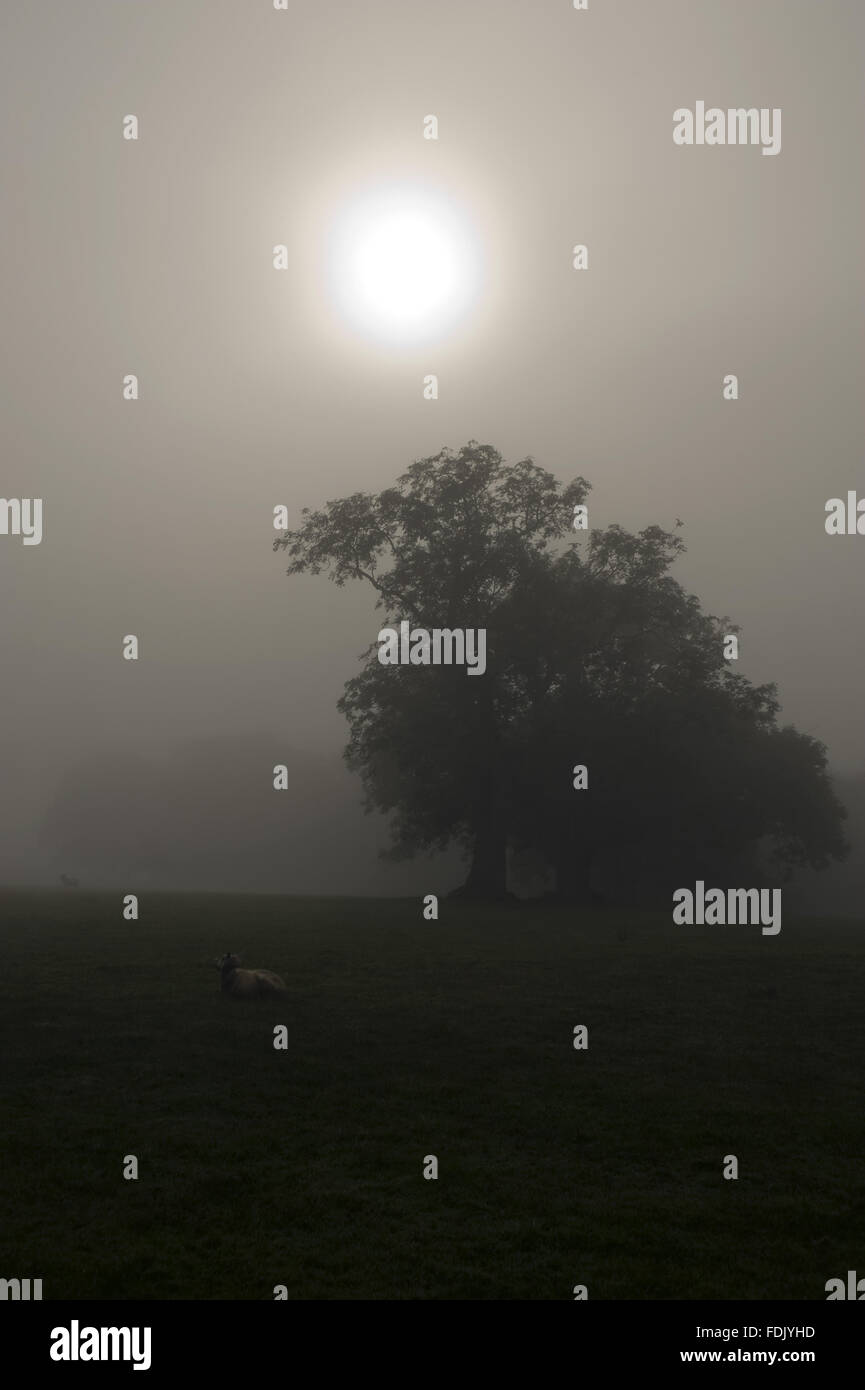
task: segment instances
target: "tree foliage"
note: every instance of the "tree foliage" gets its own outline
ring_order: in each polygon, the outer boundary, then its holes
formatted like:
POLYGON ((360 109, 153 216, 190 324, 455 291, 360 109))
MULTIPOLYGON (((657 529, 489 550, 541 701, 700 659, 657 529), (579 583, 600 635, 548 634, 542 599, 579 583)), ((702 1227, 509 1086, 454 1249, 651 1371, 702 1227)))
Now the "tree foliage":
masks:
POLYGON ((351 730, 346 756, 363 781, 367 807, 388 813, 397 858, 459 842, 472 857, 466 892, 497 896, 505 891, 507 846, 530 850, 554 867, 560 893, 584 897, 599 877, 625 883, 746 868, 756 875, 759 862, 820 867, 845 855, 841 808, 828 777, 825 747, 777 721, 779 706, 775 686, 750 684, 723 656, 723 635, 737 630, 728 619, 709 616, 669 573, 684 546, 678 534, 653 525, 634 535, 617 525, 592 529, 581 542, 572 528, 573 509, 584 504, 591 486, 580 476, 565 486, 529 458, 507 465, 494 447, 473 442, 414 463, 391 487, 378 494, 358 493, 304 514, 302 526, 273 542, 290 556, 289 574, 324 573, 339 587, 351 579, 370 583, 388 627, 406 619, 419 627, 486 628, 487 673, 471 679, 461 667, 382 666, 373 643, 339 703, 351 730), (589 768, 589 791, 574 791, 570 771, 577 762, 589 768))

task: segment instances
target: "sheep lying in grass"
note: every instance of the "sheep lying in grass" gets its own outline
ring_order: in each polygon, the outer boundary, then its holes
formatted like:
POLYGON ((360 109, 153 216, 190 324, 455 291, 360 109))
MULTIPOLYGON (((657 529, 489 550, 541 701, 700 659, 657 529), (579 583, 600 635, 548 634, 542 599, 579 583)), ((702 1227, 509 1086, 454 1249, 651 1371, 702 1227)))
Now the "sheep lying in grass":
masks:
POLYGON ((224 954, 215 964, 221 973, 221 991, 233 999, 263 999, 287 994, 287 987, 279 975, 266 970, 252 970, 239 968, 241 959, 235 953, 224 954))

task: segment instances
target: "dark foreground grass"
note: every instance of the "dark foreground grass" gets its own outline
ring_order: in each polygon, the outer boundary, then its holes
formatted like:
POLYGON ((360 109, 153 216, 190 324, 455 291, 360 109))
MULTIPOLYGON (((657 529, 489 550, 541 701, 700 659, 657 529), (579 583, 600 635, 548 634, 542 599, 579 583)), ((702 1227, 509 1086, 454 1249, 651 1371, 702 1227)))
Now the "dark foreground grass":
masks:
POLYGON ((123 921, 119 896, 6 892, 2 898, 0 1275, 43 1278, 45 1299, 270 1299, 280 1283, 292 1299, 568 1299, 579 1282, 593 1299, 825 1299, 825 1281, 855 1268, 864 1276, 865 932, 855 923, 785 922, 778 938, 763 937, 758 927, 689 928, 638 915, 443 905, 439 923, 424 922, 419 901, 147 895, 139 922, 123 921), (210 958, 229 949, 286 977, 290 996, 280 1005, 231 1004, 221 998, 210 958), (571 1046, 576 1023, 589 1027, 589 1051, 571 1046), (738 1181, 721 1177, 726 1154, 739 1157, 738 1181), (126 1154, 139 1158, 138 1181, 121 1177, 126 1154), (423 1158, 438 1157, 439 1180, 423 1180, 423 1158), (273 1048, 275 1023, 288 1027, 288 1051, 273 1048))

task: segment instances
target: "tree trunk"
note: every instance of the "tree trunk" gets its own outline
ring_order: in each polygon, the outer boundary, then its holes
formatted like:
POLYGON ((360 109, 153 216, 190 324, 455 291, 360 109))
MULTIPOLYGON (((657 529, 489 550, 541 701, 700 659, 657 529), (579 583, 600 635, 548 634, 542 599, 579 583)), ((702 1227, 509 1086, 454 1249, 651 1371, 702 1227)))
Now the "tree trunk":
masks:
POLYGON ((452 893, 451 897, 493 900, 501 900, 509 897, 507 886, 507 835, 503 826, 492 819, 479 828, 475 836, 471 866, 466 882, 452 893))

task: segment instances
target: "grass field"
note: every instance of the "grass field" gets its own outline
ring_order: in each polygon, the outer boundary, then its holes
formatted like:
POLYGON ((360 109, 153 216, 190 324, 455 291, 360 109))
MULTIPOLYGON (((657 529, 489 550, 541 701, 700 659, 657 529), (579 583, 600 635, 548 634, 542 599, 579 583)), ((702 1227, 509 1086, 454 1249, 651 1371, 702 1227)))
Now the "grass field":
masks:
POLYGON ((825 1299, 825 1280, 865 1266, 865 931, 855 922, 786 922, 775 939, 752 927, 673 927, 669 918, 510 907, 483 909, 442 901, 440 922, 424 922, 419 901, 157 895, 142 900, 139 922, 123 921, 120 895, 2 893, 1 1275, 43 1278, 44 1299, 270 1299, 280 1283, 292 1299, 571 1299, 574 1284, 587 1284, 589 1299, 825 1299), (284 975, 290 990, 285 1004, 230 1003, 221 997, 212 958, 228 949, 284 975), (572 1048, 575 1024, 589 1027, 588 1051, 572 1048), (739 1157, 738 1181, 721 1177, 726 1154, 739 1157), (139 1158, 138 1181, 121 1177, 126 1154, 139 1158), (288 1051, 273 1048, 275 1023, 288 1026, 288 1051), (438 1181, 421 1176, 427 1154, 439 1158, 438 1181))

